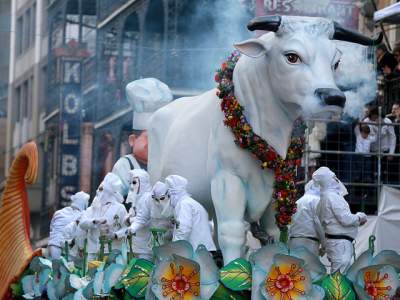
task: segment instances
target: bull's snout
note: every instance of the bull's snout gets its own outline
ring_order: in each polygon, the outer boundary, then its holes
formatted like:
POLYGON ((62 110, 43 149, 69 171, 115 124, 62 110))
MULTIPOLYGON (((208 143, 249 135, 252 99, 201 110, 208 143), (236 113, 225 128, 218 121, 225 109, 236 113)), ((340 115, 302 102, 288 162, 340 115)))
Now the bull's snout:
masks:
POLYGON ((331 105, 338 106, 344 108, 346 100, 346 98, 345 94, 341 91, 337 89, 331 88, 319 88, 315 90, 315 92, 316 96, 320 98, 326 106, 327 105, 331 105))

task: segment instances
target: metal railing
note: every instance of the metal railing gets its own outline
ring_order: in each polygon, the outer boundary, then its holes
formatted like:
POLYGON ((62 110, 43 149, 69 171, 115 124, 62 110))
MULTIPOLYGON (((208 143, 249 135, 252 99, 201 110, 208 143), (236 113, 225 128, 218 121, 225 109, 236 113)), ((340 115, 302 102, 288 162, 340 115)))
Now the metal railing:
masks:
POLYGON ((326 135, 316 142, 310 140, 310 131, 306 129, 306 142, 302 168, 303 172, 300 173, 299 178, 300 182, 308 182, 311 178, 313 171, 319 167, 326 166, 330 168, 346 186, 349 190, 349 194, 346 198, 352 207, 373 214, 377 208, 377 200, 383 185, 400 188, 400 123, 395 122, 391 123, 383 123, 381 118, 375 122, 360 122, 361 124, 375 127, 377 133, 375 144, 376 151, 370 151, 370 153, 361 153, 355 152, 356 138, 354 131, 354 127, 359 123, 352 120, 346 121, 314 120, 310 119, 306 121, 309 125, 316 122, 320 124, 326 125, 326 135), (393 127, 396 137, 396 148, 394 153, 388 153, 386 149, 382 149, 382 140, 387 138, 382 135, 382 129, 385 125, 393 127))

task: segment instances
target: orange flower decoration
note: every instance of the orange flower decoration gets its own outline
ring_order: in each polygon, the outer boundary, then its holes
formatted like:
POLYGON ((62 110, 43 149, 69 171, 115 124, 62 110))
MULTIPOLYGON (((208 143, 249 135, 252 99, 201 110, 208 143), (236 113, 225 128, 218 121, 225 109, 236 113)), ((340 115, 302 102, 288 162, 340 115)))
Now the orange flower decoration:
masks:
POLYGON ((361 269, 358 273, 356 282, 354 284, 355 290, 357 294, 360 299, 365 299, 382 300, 391 299, 396 293, 396 289, 400 286, 400 282, 396 271, 393 266, 389 265, 373 265, 361 269))
POLYGON ((156 271, 158 279, 157 280, 160 284, 160 292, 159 299, 182 300, 191 300, 200 299, 200 267, 196 262, 174 255, 174 259, 160 263, 157 267, 159 271, 156 271))
POLYGON ((376 272, 374 270, 370 271, 369 271, 364 274, 364 284, 365 282, 364 288, 365 292, 374 300, 389 299, 389 293, 392 289, 391 285, 386 285, 389 275, 388 273, 381 274, 380 272, 376 272))
POLYGON ((303 261, 298 259, 283 255, 277 255, 277 258, 265 280, 264 285, 265 291, 265 295, 268 295, 268 299, 291 300, 304 298, 311 288, 311 279, 309 274, 303 267, 303 261))

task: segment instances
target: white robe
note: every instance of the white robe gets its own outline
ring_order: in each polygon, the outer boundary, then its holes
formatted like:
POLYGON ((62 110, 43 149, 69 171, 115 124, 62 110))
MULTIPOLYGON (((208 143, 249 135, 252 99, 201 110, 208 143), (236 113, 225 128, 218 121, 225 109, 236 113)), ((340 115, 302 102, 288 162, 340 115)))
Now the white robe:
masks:
POLYGON ((77 220, 81 216, 82 212, 78 210, 71 207, 66 207, 62 209, 55 212, 51 221, 50 226, 50 234, 48 242, 49 247, 50 246, 63 247, 63 231, 65 227, 70 223, 77 220))
POLYGON ((306 192, 303 197, 296 201, 297 207, 297 211, 293 218, 292 224, 290 228, 289 234, 290 240, 290 248, 305 247, 313 253, 318 256, 319 254, 319 242, 313 240, 308 238, 313 238, 323 242, 324 240, 324 233, 316 212, 318 203, 320 198, 319 193, 317 194, 310 192, 306 192))
POLYGON ((86 237, 86 232, 80 228, 80 227, 77 223, 77 221, 73 221, 66 226, 63 231, 63 238, 64 242, 66 241, 69 245, 74 239, 74 244, 72 248, 70 250, 70 255, 77 257, 80 256, 83 250, 84 246, 84 241, 86 237))
POLYGON ((191 243, 191 244, 195 250, 201 243, 206 247, 208 251, 215 251, 216 247, 213 240, 212 235, 211 227, 209 223, 208 213, 202 205, 187 195, 186 195, 177 201, 175 209, 175 217, 176 223, 173 235, 173 241, 186 240, 191 243))
MULTIPOLYGON (((336 178, 335 174, 325 167, 320 167, 312 176, 314 181, 320 185, 320 201, 317 207, 317 213, 323 227, 326 235, 339 236, 344 236, 355 239, 362 219, 366 219, 366 215, 363 213, 352 214, 349 206, 343 196, 347 194, 347 190, 343 184, 336 178)), ((326 251, 328 259, 331 263, 331 274, 339 270, 343 273, 350 267, 354 249, 351 241, 346 239, 330 238, 326 237, 326 251)))
POLYGON ((156 228, 168 230, 164 236, 165 236, 167 240, 171 240, 173 226, 171 221, 174 215, 174 212, 172 208, 166 213, 163 215, 161 214, 162 208, 155 203, 155 200, 152 199, 151 194, 150 194, 145 198, 137 206, 137 214, 132 223, 131 227, 131 232, 139 233, 144 231, 148 233, 147 240, 146 244, 151 248, 151 239, 150 228, 156 228))
MULTIPOLYGON (((100 249, 100 244, 99 239, 102 234, 110 237, 120 230, 127 215, 127 212, 123 204, 116 201, 112 201, 100 206, 91 206, 82 214, 81 221, 79 225, 82 230, 86 231, 86 235, 88 240, 87 251, 93 258, 93 255, 97 254, 100 249), (106 224, 99 225, 94 223, 95 219, 106 218, 106 224)), ((113 239, 112 246, 113 249, 120 249, 122 242, 116 239, 113 239)), ((105 253, 108 253, 108 246, 105 244, 105 253)))

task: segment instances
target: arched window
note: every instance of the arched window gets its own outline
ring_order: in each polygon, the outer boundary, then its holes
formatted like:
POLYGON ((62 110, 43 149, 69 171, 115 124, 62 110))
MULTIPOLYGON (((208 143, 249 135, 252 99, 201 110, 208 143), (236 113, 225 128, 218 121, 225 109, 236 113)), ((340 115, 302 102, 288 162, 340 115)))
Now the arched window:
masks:
POLYGON ((65 33, 65 42, 66 44, 70 42, 72 40, 79 42, 80 25, 79 4, 79 0, 70 0, 67 2, 66 11, 65 33))
POLYGON ((143 51, 143 55, 141 73, 142 77, 155 77, 163 80, 164 69, 165 71, 164 58, 164 25, 165 21, 163 0, 151 0, 147 12, 144 29, 143 51))
POLYGON ((124 83, 128 83, 138 77, 138 59, 140 35, 139 23, 138 14, 134 13, 129 15, 125 21, 123 32, 123 46, 122 44, 123 49, 122 74, 124 83))
POLYGON ((96 0, 81 0, 82 10, 82 36, 81 38, 82 42, 86 44, 86 48, 90 56, 95 55, 96 47, 96 24, 97 20, 96 9, 96 0))

